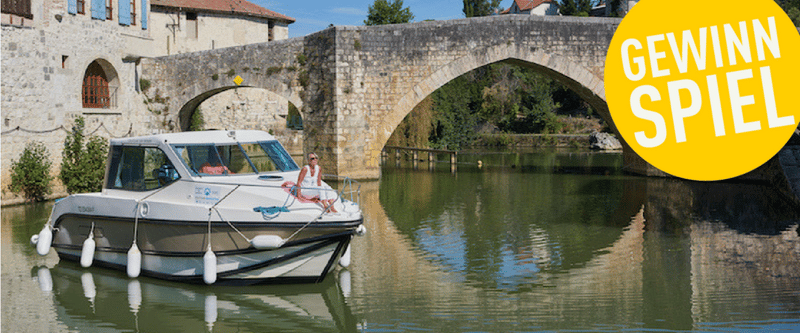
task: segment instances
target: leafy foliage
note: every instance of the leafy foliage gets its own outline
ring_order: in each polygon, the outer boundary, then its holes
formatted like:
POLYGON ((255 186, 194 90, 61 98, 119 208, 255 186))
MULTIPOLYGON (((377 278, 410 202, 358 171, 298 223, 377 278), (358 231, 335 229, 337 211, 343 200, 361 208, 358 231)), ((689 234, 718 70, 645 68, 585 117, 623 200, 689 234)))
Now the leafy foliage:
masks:
POLYGON ((375 0, 374 5, 369 6, 367 19, 363 23, 368 26, 377 25, 407 23, 414 19, 414 16, 408 7, 403 8, 403 0, 395 0, 390 3, 386 0, 375 0))
POLYGON ((204 130, 205 125, 205 121, 204 116, 200 107, 198 106, 192 114, 191 117, 190 122, 189 131, 200 131, 204 130))
POLYGON ((19 193, 21 191, 26 199, 33 201, 43 201, 46 195, 51 192, 50 186, 50 182, 53 178, 50 174, 50 170, 52 163, 49 159, 49 154, 44 144, 40 142, 32 141, 27 143, 18 161, 11 161, 11 183, 8 188, 13 192, 19 193))
POLYGON ((531 133, 561 133, 565 131, 579 131, 593 122, 585 118, 592 115, 592 110, 575 93, 553 80, 529 68, 505 63, 499 63, 478 68, 451 81, 435 91, 412 111, 397 128, 387 143, 391 145, 453 149, 460 149, 474 143, 480 129, 522 134, 531 133))
POLYGON ((471 17, 488 16, 493 14, 499 7, 501 0, 463 0, 463 8, 462 10, 466 18, 467 17, 471 17))
POLYGON ((72 129, 72 133, 65 138, 63 156, 59 177, 69 193, 99 192, 102 188, 102 184, 105 171, 105 164, 108 151, 108 144, 106 139, 96 136, 90 136, 87 141, 84 133, 85 123, 83 117, 77 117, 72 129))
POLYGON ((302 117, 299 111, 294 104, 290 102, 288 105, 288 114, 286 120, 287 128, 295 130, 303 130, 303 124, 302 117))
POLYGON ((787 13, 791 20, 794 22, 795 26, 796 26, 800 27, 800 7, 794 7, 789 9, 787 13))
POLYGON ((560 14, 566 16, 579 16, 588 17, 593 5, 593 0, 561 0, 561 5, 559 9, 560 14))

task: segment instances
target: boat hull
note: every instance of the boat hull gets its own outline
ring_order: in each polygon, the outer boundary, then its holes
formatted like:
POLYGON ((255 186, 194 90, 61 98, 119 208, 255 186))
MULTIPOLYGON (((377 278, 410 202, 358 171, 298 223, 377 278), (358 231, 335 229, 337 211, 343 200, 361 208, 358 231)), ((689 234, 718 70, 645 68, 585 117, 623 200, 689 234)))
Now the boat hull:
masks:
POLYGON ((322 281, 328 273, 334 269, 338 260, 345 252, 357 226, 361 224, 361 220, 332 223, 312 223, 307 225, 296 223, 212 222, 210 229, 207 221, 165 221, 141 219, 137 221, 121 218, 68 214, 58 218, 54 225, 53 247, 63 260, 80 261, 83 242, 91 233, 97 245, 93 255, 93 266, 107 267, 125 271, 127 266, 127 251, 133 243, 135 228, 137 246, 141 252, 141 275, 163 279, 193 283, 203 283, 204 262, 203 258, 209 242, 216 256, 217 284, 314 283, 322 281), (273 249, 255 249, 243 235, 250 238, 260 235, 275 235, 287 240, 281 247, 273 249))

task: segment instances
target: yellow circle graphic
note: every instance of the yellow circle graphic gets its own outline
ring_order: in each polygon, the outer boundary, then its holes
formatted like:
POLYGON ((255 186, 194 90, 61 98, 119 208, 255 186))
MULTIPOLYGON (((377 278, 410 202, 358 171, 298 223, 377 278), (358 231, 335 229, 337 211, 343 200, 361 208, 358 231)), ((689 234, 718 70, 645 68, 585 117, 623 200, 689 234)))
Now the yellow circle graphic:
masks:
POLYGON ((786 144, 800 121, 800 34, 786 14, 771 0, 739 0, 669 1, 643 0, 635 5, 619 25, 610 44, 605 66, 605 82, 606 96, 612 118, 620 134, 630 147, 646 161, 665 172, 678 177, 706 181, 727 179, 747 173, 769 160, 786 144))

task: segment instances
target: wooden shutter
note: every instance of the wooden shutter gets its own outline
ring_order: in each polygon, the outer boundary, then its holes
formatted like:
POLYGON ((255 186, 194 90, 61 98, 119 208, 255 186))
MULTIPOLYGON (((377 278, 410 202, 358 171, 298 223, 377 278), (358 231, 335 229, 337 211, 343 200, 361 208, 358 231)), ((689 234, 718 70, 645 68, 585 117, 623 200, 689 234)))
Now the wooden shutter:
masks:
POLYGON ((142 29, 147 29, 147 20, 149 8, 147 5, 147 0, 142 0, 141 5, 141 13, 142 25, 142 29))
POLYGON ((131 8, 129 0, 119 0, 118 8, 119 24, 127 26, 131 24, 131 8))
POLYGON ((106 10, 105 1, 103 0, 92 0, 91 7, 91 17, 95 19, 105 20, 106 16, 106 10))
POLYGON ((77 0, 68 0, 68 13, 71 14, 77 14, 77 0))

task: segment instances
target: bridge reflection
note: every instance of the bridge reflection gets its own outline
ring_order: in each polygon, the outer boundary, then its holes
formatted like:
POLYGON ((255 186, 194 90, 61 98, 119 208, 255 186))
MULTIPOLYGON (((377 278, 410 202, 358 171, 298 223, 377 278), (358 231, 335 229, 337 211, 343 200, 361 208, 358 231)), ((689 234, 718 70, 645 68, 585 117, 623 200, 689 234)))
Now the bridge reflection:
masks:
MULTIPOLYGON (((422 203, 442 194, 425 185, 427 179, 415 179, 415 202, 405 212, 395 209, 381 194, 397 199, 395 193, 388 193, 376 183, 365 183, 363 189, 368 236, 354 241, 353 296, 354 312, 365 311, 365 322, 383 322, 410 315, 441 318, 442 330, 455 321, 464 322, 462 329, 485 327, 470 321, 475 318, 496 318, 504 330, 523 328, 520 318, 541 323, 544 329, 587 327, 601 323, 638 323, 647 328, 698 329, 710 322, 731 322, 736 313, 748 314, 749 318, 776 304, 798 307, 784 310, 794 314, 800 307, 794 287, 800 278, 800 240, 797 229, 800 216, 781 195, 762 185, 741 183, 703 183, 666 179, 622 177, 620 191, 609 190, 607 194, 614 200, 605 210, 617 212, 600 219, 600 226, 585 225, 600 239, 584 239, 590 246, 582 252, 570 254, 566 246, 578 246, 579 239, 567 240, 559 233, 572 231, 570 227, 532 224, 523 230, 494 229, 476 216, 482 210, 481 195, 474 194, 478 199, 428 212, 422 203), (500 250, 468 243, 476 240, 465 235, 483 222, 482 237, 491 240, 498 232, 518 241, 501 242, 500 250), (410 309, 369 312, 367 308, 391 309, 408 302, 418 305, 410 309), (425 223, 431 218, 444 220, 434 229, 425 223), (406 219, 413 215, 421 225, 408 227, 406 219), (369 297, 375 293, 388 293, 388 297, 379 298, 369 297), (484 251, 483 258, 473 252, 484 251), (498 269, 493 272, 488 260, 498 269)), ((493 180, 500 188, 504 183, 493 180)))

